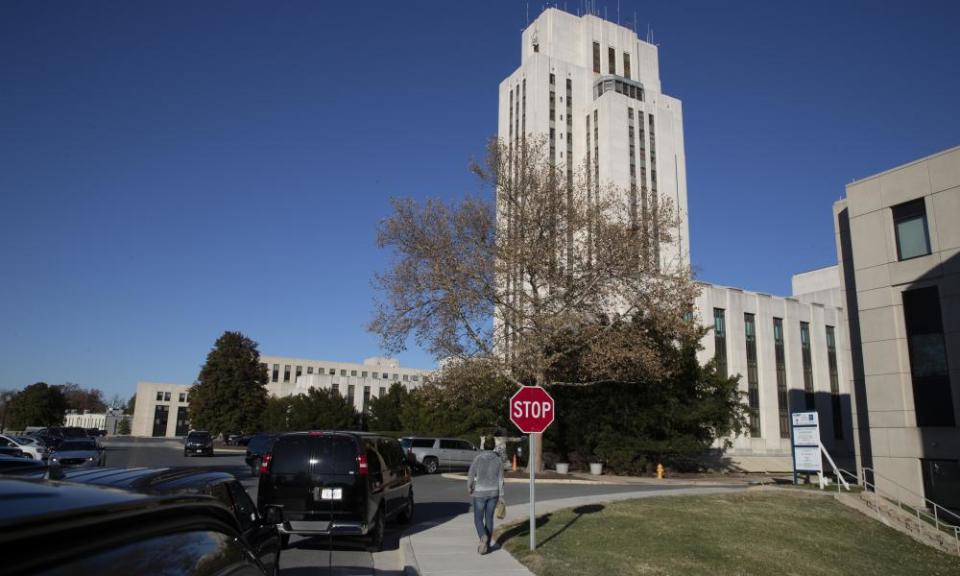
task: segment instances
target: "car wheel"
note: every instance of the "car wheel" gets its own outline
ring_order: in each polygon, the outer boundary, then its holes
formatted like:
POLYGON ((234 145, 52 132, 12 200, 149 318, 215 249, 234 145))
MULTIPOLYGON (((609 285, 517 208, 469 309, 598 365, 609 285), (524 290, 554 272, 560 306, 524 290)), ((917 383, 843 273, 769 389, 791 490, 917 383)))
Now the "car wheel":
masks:
POLYGON ((424 460, 424 465, 425 471, 429 474, 435 474, 439 469, 439 463, 437 459, 438 458, 430 457, 424 460))
POLYGON ((407 524, 411 523, 413 518, 415 505, 412 488, 409 493, 406 505, 397 517, 398 522, 402 524, 407 524))
POLYGON ((367 548, 368 552, 372 553, 381 551, 383 547, 384 534, 385 530, 385 518, 382 506, 378 510, 375 518, 374 525, 370 530, 369 535, 369 542, 367 548))

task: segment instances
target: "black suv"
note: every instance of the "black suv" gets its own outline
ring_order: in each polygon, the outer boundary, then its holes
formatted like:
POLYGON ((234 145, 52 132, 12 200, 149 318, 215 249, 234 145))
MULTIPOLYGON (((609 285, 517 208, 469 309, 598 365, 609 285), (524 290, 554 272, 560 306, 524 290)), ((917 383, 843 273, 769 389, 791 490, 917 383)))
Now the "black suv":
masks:
POLYGON ((182 494, 157 496, 95 486, 38 480, 0 478, 0 547, 3 551, 2 574, 51 576, 55 574, 94 574, 101 576, 148 574, 264 576, 270 573, 246 544, 232 512, 209 496, 182 494))
POLYGON ((213 439, 210 433, 206 431, 190 431, 184 439, 184 456, 199 454, 210 456, 214 456, 213 439))
POLYGON ((413 517, 414 501, 411 470, 397 439, 373 434, 343 431, 315 431, 285 434, 277 437, 270 452, 264 456, 258 485, 258 505, 262 514, 269 507, 282 509, 282 522, 278 527, 286 545, 290 534, 305 535, 359 535, 369 537, 369 549, 376 552, 382 548, 385 523, 395 517, 400 523, 409 523, 413 517))

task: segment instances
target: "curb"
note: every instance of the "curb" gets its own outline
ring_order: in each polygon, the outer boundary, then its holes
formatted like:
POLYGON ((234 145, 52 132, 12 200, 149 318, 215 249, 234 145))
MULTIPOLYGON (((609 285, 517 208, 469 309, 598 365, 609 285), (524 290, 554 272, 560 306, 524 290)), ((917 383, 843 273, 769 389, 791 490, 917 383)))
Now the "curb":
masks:
POLYGON ((401 557, 404 565, 403 572, 403 576, 420 576, 420 568, 411 542, 409 536, 402 536, 400 542, 401 557))

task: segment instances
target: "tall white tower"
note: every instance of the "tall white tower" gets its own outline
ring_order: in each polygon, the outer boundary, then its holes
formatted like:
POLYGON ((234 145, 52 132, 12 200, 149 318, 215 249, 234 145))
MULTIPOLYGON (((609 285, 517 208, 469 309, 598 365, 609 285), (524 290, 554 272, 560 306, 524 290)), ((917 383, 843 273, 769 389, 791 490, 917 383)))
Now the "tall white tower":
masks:
POLYGON ((689 265, 686 176, 681 101, 661 93, 657 46, 640 40, 632 30, 590 15, 580 17, 549 7, 522 34, 521 65, 499 85, 499 137, 502 141, 515 143, 524 135, 542 135, 548 139, 550 153, 556 165, 571 173, 583 166, 593 184, 614 185, 629 192, 641 219, 654 213, 667 197, 673 203, 676 223, 672 243, 657 247, 658 263, 665 269, 689 265))

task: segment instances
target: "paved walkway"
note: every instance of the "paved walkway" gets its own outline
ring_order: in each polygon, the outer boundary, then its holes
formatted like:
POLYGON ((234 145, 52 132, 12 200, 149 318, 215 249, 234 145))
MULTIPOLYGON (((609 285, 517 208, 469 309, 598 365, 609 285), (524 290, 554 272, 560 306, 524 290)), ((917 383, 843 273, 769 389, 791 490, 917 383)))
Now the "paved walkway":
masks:
MULTIPOLYGON (((516 576, 534 576, 531 572, 505 550, 497 548, 483 557, 477 553, 478 542, 471 511, 442 521, 416 525, 401 540, 400 546, 407 569, 407 574, 423 576, 487 576, 491 575, 516 576)), ((539 515, 565 508, 630 499, 682 495, 698 495, 720 493, 743 490, 739 488, 695 487, 679 488, 670 490, 627 492, 621 493, 583 496, 538 502, 535 511, 539 515)), ((507 517, 502 523, 521 521, 529 517, 526 504, 508 507, 507 517)))

